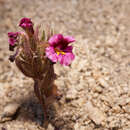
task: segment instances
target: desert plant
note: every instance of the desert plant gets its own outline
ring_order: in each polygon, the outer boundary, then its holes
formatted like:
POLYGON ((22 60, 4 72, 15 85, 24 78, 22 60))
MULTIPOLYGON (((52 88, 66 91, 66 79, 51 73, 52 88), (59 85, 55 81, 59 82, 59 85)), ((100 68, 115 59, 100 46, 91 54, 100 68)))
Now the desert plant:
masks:
POLYGON ((44 29, 40 39, 39 34, 39 30, 40 26, 37 26, 34 30, 34 25, 30 18, 22 18, 20 21, 19 26, 25 31, 21 32, 10 32, 8 33, 9 41, 9 50, 11 51, 15 51, 15 54, 10 56, 9 59, 12 63, 14 60, 16 64, 19 69, 24 75, 29 77, 33 79, 34 81, 34 91, 40 102, 43 107, 44 117, 44 123, 46 122, 47 118, 46 111, 49 103, 52 103, 54 99, 58 96, 58 92, 57 87, 54 83, 54 81, 56 78, 53 65, 58 62, 62 65, 66 65, 66 66, 70 65, 72 61, 73 61, 75 56, 72 52, 73 47, 69 44, 75 41, 73 37, 69 36, 64 36, 61 34, 54 34, 52 29, 50 29, 48 34, 46 36, 44 29))

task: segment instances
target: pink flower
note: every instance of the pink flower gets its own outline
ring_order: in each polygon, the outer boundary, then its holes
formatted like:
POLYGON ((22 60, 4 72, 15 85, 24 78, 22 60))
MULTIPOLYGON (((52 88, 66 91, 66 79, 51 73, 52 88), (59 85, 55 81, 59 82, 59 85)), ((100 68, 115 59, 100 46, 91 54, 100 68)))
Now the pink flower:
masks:
POLYGON ((16 45, 17 39, 18 41, 18 36, 19 32, 13 33, 15 32, 10 32, 8 33, 9 41, 8 39, 9 43, 9 48, 12 52, 13 51, 16 45))
POLYGON ((15 32, 9 32, 8 34, 9 40, 9 44, 12 46, 16 45, 15 44, 16 41, 17 43, 18 32, 14 33, 15 32))
POLYGON ((20 21, 19 26, 21 27, 26 31, 28 31, 32 33, 33 35, 34 31, 33 28, 33 24, 30 18, 22 18, 20 21))
POLYGON ((74 55, 72 52, 73 47, 68 45, 76 40, 73 37, 69 36, 64 36, 61 34, 57 34, 53 36, 49 39, 48 43, 49 41, 49 47, 46 48, 46 56, 53 62, 58 62, 59 60, 60 64, 65 65, 66 65, 66 66, 71 64, 71 63, 74 59, 75 56, 74 55))

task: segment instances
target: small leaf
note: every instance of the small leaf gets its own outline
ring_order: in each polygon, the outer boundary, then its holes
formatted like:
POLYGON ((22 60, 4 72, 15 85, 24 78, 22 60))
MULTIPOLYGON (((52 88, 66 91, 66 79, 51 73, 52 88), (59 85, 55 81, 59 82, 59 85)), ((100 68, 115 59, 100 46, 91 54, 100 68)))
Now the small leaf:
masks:
POLYGON ((44 41, 45 41, 45 31, 43 29, 41 40, 44 41))
POLYGON ((50 36, 53 36, 54 34, 54 29, 51 29, 50 32, 50 36))

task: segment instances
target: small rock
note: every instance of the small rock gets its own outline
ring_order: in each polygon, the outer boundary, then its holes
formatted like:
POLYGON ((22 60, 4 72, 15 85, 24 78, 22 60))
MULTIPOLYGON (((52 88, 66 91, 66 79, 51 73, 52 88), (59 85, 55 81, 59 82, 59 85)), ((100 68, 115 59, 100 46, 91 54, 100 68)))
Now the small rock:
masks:
POLYGON ((103 89, 99 86, 95 86, 97 87, 94 87, 94 91, 100 93, 102 93, 103 89))
POLYGON ((123 108, 126 113, 130 114, 130 104, 127 104, 129 105, 123 106, 123 108))
MULTIPOLYGON (((78 123, 77 122, 74 126, 74 130, 86 130, 86 127, 84 126, 82 126, 78 123)), ((87 130, 89 130, 88 128, 87 130)))
POLYGON ((20 104, 16 103, 10 103, 6 105, 3 112, 0 116, 0 122, 2 123, 3 122, 12 120, 20 107, 20 104))
POLYGON ((121 111, 121 109, 118 105, 114 105, 116 106, 113 106, 112 110, 113 108, 113 112, 118 113, 122 112, 121 111))
POLYGON ((77 92, 74 88, 70 88, 66 95, 66 101, 70 101, 76 98, 77 92))
POLYGON ((47 130, 54 130, 54 127, 50 124, 49 123, 47 130))
POLYGON ((120 97, 118 100, 117 104, 123 106, 124 106, 129 103, 130 103, 130 98, 126 96, 124 97, 120 97))
POLYGON ((104 113, 96 107, 95 108, 89 100, 86 105, 88 115, 90 119, 94 121, 97 125, 104 125, 105 120, 106 122, 106 117, 105 113, 104 113))
POLYGON ((108 88, 109 86, 109 85, 103 78, 99 78, 98 81, 101 86, 105 88, 108 88))
POLYGON ((93 93, 92 97, 93 95, 93 98, 98 98, 99 94, 97 93, 93 93))

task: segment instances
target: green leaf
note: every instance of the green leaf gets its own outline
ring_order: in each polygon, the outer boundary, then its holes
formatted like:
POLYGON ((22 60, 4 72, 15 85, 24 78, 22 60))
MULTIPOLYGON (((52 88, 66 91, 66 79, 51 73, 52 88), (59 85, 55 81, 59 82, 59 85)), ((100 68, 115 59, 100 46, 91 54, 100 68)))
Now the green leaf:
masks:
POLYGON ((41 40, 44 41, 45 41, 45 31, 43 29, 41 40))

